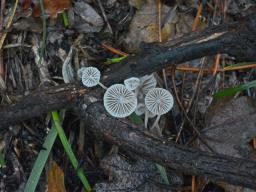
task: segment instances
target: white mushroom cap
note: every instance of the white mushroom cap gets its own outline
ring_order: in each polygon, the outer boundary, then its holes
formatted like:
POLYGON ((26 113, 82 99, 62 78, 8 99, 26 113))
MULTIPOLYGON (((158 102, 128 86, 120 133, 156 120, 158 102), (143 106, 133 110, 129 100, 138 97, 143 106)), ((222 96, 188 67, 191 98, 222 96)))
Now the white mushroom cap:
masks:
POLYGON ((120 84, 116 84, 111 86, 110 86, 105 93, 104 96, 103 101, 104 99, 104 106, 108 113, 113 116, 115 117, 122 118, 126 117, 132 114, 135 110, 137 106, 137 99, 134 93, 133 92, 128 90, 124 85, 120 84))
POLYGON ((141 85, 140 86, 141 91, 145 94, 147 94, 149 90, 150 91, 152 89, 156 87, 157 82, 153 74, 149 75, 146 75, 140 78, 141 85))
POLYGON ((148 92, 145 98, 145 104, 148 110, 153 113, 157 115, 162 115, 170 111, 173 106, 174 102, 173 97, 170 92, 165 89, 159 88, 154 88, 148 92))
POLYGON ((131 77, 131 78, 125 80, 124 83, 125 87, 129 90, 132 91, 136 89, 140 84, 140 79, 135 77, 131 77))
POLYGON ((93 67, 86 67, 86 68, 82 70, 82 82, 84 86, 89 87, 93 87, 99 84, 101 74, 99 70, 97 68, 93 67))

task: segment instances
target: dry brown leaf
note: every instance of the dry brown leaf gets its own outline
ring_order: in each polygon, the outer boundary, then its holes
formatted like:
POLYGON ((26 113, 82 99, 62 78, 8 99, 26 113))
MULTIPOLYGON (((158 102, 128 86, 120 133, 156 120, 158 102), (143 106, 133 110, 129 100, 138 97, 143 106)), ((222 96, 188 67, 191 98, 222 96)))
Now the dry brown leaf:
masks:
POLYGON ((62 170, 57 164, 56 162, 52 161, 50 169, 48 175, 48 192, 66 192, 64 181, 64 174, 62 170))
MULTIPOLYGON (((70 0, 44 0, 44 6, 46 14, 50 16, 50 18, 57 18, 58 13, 60 13, 64 11, 65 10, 69 9, 71 5, 70 0)), ((40 8, 40 4, 38 3, 34 5, 33 12, 33 16, 35 17, 39 17, 41 14, 40 8)))
MULTIPOLYGON (((44 0, 44 7, 46 15, 53 19, 56 18, 57 18, 58 13, 60 13, 70 8, 71 6, 70 0, 44 0)), ((40 17, 41 13, 40 4, 38 0, 20 0, 20 2, 21 6, 24 11, 28 10, 29 7, 33 7, 33 13, 32 12, 33 17, 40 17), (32 5, 33 3, 33 6, 32 5)))
POLYGON ((23 10, 26 10, 31 6, 32 0, 21 0, 19 1, 21 6, 23 10))
MULTIPOLYGON (((208 145, 212 147, 215 152, 226 155, 243 158, 254 159, 254 161, 256 157, 255 153, 249 143, 250 140, 255 137, 256 133, 255 124, 256 113, 255 115, 255 105, 253 100, 247 97, 238 97, 240 98, 229 100, 222 100, 218 101, 215 105, 211 107, 207 120, 207 127, 201 131, 208 144, 208 145)), ((251 190, 244 188, 231 185, 223 182, 219 183, 225 190, 227 192, 255 192, 255 190, 251 190)), ((201 150, 207 150, 204 145, 201 142, 199 146, 201 150)))
MULTIPOLYGON (((157 1, 149 1, 142 4, 140 9, 136 11, 136 12, 131 22, 129 27, 129 31, 126 35, 124 39, 124 43, 126 51, 131 52, 137 52, 140 47, 141 42, 150 43, 159 41, 158 32, 158 27, 157 18, 158 16, 157 1)), ((162 34, 161 32, 163 42, 167 41, 173 38, 177 32, 180 34, 186 31, 182 28, 180 26, 186 25, 190 25, 186 23, 191 23, 191 17, 185 17, 182 21, 177 11, 177 6, 171 7, 163 4, 161 9, 162 17, 162 34)))

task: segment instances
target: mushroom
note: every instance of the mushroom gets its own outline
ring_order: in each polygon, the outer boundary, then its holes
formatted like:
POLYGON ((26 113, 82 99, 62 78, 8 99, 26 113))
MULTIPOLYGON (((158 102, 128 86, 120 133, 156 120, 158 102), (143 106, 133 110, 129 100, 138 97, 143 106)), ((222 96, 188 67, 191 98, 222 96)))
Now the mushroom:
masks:
POLYGON ((79 78, 80 80, 82 77, 83 72, 86 68, 86 67, 82 67, 77 71, 77 75, 79 78))
MULTIPOLYGON (((157 83, 155 78, 153 74, 149 75, 146 75, 140 78, 140 83, 139 87, 135 90, 135 94, 138 98, 139 100, 143 100, 143 106, 144 104, 144 98, 148 91, 155 88, 157 83)), ((145 123, 145 128, 147 128, 148 118, 153 117, 154 114, 150 113, 145 106, 144 110, 145 108, 144 114, 145 112, 144 125, 145 123)))
POLYGON ((140 78, 140 83, 141 81, 140 87, 139 87, 143 94, 147 94, 148 92, 149 91, 154 88, 156 87, 157 82, 153 74, 149 75, 146 75, 140 78))
POLYGON ((135 90, 140 84, 140 79, 135 77, 131 77, 131 78, 124 80, 124 84, 127 89, 131 91, 135 90))
POLYGON ((134 93, 126 88, 124 85, 120 84, 117 84, 110 86, 107 90, 104 95, 103 102, 104 100, 104 106, 107 111, 110 115, 114 117, 123 118, 128 116, 132 114, 135 110, 137 106, 137 99, 134 93))
POLYGON ((100 82, 101 73, 100 72, 97 68, 93 67, 86 67, 81 69, 82 73, 82 81, 83 85, 85 85, 87 87, 93 87, 97 85, 99 85, 103 88, 106 89, 108 88, 101 83, 100 82))
MULTIPOLYGON (((150 129, 151 131, 157 126, 160 119, 161 115, 165 114, 171 110, 173 106, 174 102, 173 97, 169 91, 165 89, 161 88, 154 88, 147 93, 145 99, 145 104, 148 110, 149 111, 157 115, 157 117, 153 125, 150 129)), ((161 134, 161 132, 159 128, 158 129, 159 134, 161 134)))

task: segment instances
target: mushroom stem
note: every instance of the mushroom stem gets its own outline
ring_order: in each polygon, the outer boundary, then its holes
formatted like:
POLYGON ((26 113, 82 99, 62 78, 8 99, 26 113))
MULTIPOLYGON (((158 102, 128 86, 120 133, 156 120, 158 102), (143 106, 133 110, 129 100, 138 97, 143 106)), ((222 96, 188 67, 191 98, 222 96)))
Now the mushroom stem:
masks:
POLYGON ((147 128, 148 120, 149 116, 149 112, 145 106, 145 114, 144 123, 146 130, 147 128))
POLYGON ((154 131, 152 130, 157 126, 158 127, 157 130, 158 128, 157 132, 161 133, 160 129, 158 125, 158 123, 160 119, 161 115, 157 115, 157 117, 155 121, 154 122, 154 123, 150 129, 150 131, 154 131))
POLYGON ((107 87, 101 83, 99 81, 98 85, 100 85, 103 89, 107 90, 107 87))

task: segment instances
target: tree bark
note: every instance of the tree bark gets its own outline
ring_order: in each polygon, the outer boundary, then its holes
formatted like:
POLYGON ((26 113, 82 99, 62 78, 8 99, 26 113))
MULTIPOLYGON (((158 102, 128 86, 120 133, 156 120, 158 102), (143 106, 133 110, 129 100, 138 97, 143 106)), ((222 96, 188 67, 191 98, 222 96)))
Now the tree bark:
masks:
POLYGON ((227 54, 236 58, 236 61, 256 61, 256 13, 254 13, 241 20, 236 22, 223 24, 218 26, 211 27, 201 32, 195 32, 185 36, 168 42, 163 44, 161 43, 144 44, 141 48, 141 50, 138 54, 129 56, 127 59, 113 66, 105 75, 106 84, 121 81, 132 76, 139 77, 159 70, 169 66, 174 66, 181 63, 206 56, 214 55, 220 53, 227 54))
POLYGON ((94 133, 97 137, 101 137, 106 140, 117 145, 126 150, 133 152, 141 157, 158 163, 169 168, 185 173, 195 175, 203 175, 217 181, 226 181, 235 185, 239 185, 251 188, 256 189, 256 161, 217 154, 205 152, 195 149, 184 147, 180 145, 176 145, 166 141, 151 136, 145 132, 141 132, 139 128, 124 120, 111 117, 106 113, 104 108, 99 101, 88 107, 86 111, 82 110, 79 111, 80 116, 85 120, 89 130, 94 133))
POLYGON ((28 95, 23 97, 20 101, 14 104, 7 106, 1 106, 0 111, 0 129, 7 128, 9 126, 30 118, 34 117, 39 116, 44 113, 50 112, 51 111, 65 108, 66 109, 70 109, 74 107, 79 98, 87 92, 84 88, 74 84, 66 84, 54 87, 50 87, 44 90, 32 92, 32 93, 28 95))

